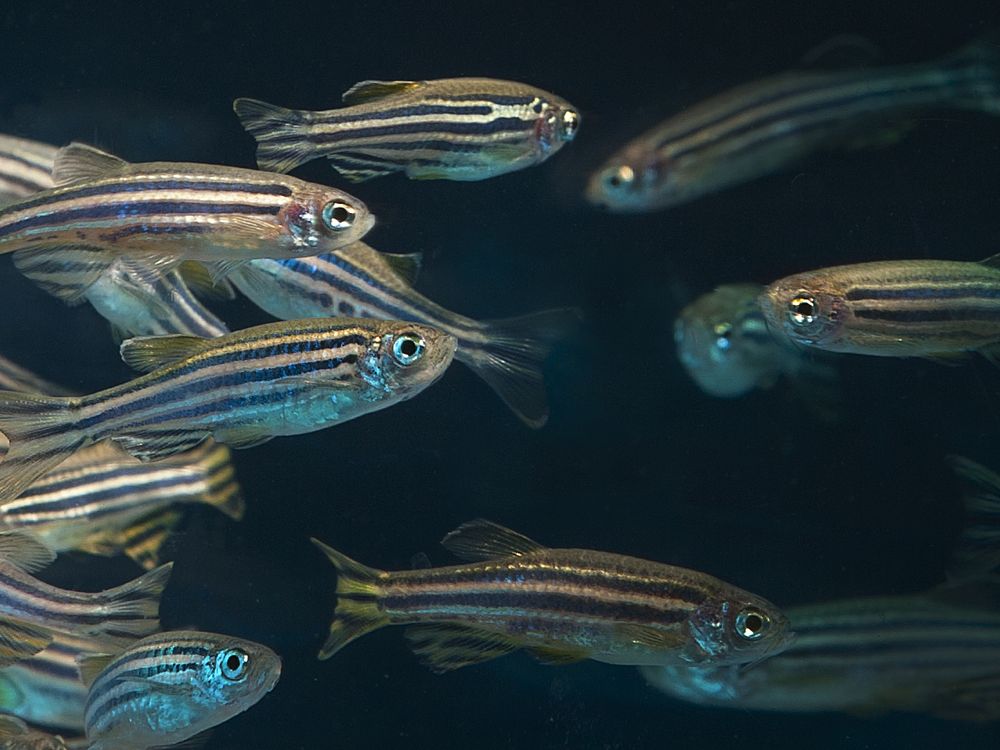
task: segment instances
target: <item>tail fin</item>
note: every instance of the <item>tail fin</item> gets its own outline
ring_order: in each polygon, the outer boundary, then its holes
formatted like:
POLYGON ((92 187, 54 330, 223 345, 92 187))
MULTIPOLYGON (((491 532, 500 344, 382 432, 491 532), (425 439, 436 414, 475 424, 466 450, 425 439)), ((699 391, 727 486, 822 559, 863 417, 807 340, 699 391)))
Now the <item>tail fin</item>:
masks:
POLYGON ((215 507, 231 518, 237 521, 242 520, 245 510, 245 502, 231 460, 231 450, 226 446, 209 439, 182 456, 191 461, 204 475, 205 481, 204 502, 215 507))
POLYGON ((99 593, 100 606, 99 611, 106 619, 88 633, 106 642, 116 646, 130 643, 138 637, 143 637, 159 630, 159 611, 161 595, 169 580, 173 563, 167 563, 123 585, 99 593))
POLYGON ((946 459, 953 470, 965 485, 963 500, 966 514, 964 527, 955 551, 948 575, 951 582, 965 581, 981 578, 996 570, 1000 563, 1000 475, 973 461, 959 456, 950 456, 946 459))
POLYGON ((955 88, 959 93, 959 105, 981 110, 994 115, 1000 115, 1000 33, 994 31, 971 43, 945 59, 944 66, 961 66, 965 68, 972 85, 964 84, 955 88))
POLYGON ((324 661, 349 643, 367 633, 389 624, 390 620, 378 607, 379 590, 378 581, 387 575, 385 572, 364 566, 314 538, 312 542, 326 555, 336 568, 338 576, 336 592, 338 599, 328 637, 317 657, 324 661))
POLYGON ((17 497, 36 479, 59 464, 76 450, 88 444, 90 440, 86 434, 74 428, 76 399, 44 396, 18 392, 0 391, 0 431, 8 442, 7 452, 0 462, 0 504, 17 497))
POLYGON ((263 170, 285 173, 313 158, 303 147, 306 142, 306 135, 302 127, 309 123, 308 113, 301 111, 288 109, 257 100, 246 98, 238 98, 233 103, 233 109, 245 130, 258 141, 257 158, 258 166, 263 170))
POLYGON ((568 334, 582 316, 577 308, 561 308, 538 312, 518 317, 483 322, 486 341, 482 345, 459 350, 455 357, 475 370, 527 426, 539 429, 546 423, 549 413, 541 367, 554 343, 568 334))

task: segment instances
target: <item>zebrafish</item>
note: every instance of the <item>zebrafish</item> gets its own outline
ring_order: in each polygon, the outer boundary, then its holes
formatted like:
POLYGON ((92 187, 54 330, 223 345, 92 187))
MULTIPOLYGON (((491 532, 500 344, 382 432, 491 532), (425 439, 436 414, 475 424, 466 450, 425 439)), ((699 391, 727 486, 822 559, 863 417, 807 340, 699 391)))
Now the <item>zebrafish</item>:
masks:
POLYGON ((91 637, 113 647, 155 631, 159 626, 157 617, 160 596, 169 579, 171 564, 164 565, 116 588, 94 593, 87 593, 61 589, 43 582, 30 574, 51 562, 56 555, 32 536, 19 532, 2 532, 0 536, 0 665, 8 664, 36 653, 50 644, 54 633, 91 637))
POLYGON ((884 356, 957 357, 974 350, 992 357, 992 348, 1000 342, 1000 255, 980 262, 929 260, 883 261, 832 267, 790 276, 772 283, 758 299, 772 332, 795 343, 829 351, 884 356))
POLYGON ((483 78, 457 78, 426 81, 364 81, 354 85, 342 95, 346 108, 314 112, 288 109, 242 97, 232 105, 242 125, 258 142, 257 161, 260 168, 284 173, 306 162, 325 156, 344 178, 356 182, 400 171, 412 179, 481 180, 541 163, 575 137, 580 125, 580 115, 568 102, 548 92, 521 83, 483 78))
POLYGON ((415 291, 411 284, 419 255, 385 255, 360 241, 325 255, 310 258, 277 260, 255 260, 237 270, 228 278, 257 305, 277 318, 286 319, 348 315, 366 318, 408 320, 430 325, 454 336, 459 344, 454 358, 468 365, 489 384, 505 402, 528 426, 539 427, 547 421, 548 413, 541 365, 554 343, 579 316, 574 309, 547 310, 519 317, 481 322, 446 310, 415 291))
POLYGON ((864 140, 885 142, 887 129, 899 133, 911 119, 930 109, 970 109, 1000 115, 1000 46, 988 38, 936 62, 863 70, 823 72, 792 72, 743 85, 684 110, 627 144, 589 178, 587 200, 615 211, 642 212, 674 206, 775 171, 820 149, 864 144, 864 140))
POLYGON ((214 506, 236 521, 243 517, 244 503, 231 461, 229 449, 208 439, 203 444, 183 453, 150 463, 140 462, 110 442, 100 443, 77 452, 29 486, 20 497, 0 506, 0 530, 20 530, 32 534, 54 551, 79 550, 101 555, 113 555, 123 552, 148 570, 160 563, 160 548, 182 515, 177 505, 185 503, 203 503, 214 506))
POLYGON ((54 269, 62 269, 69 253, 80 280, 76 285, 49 285, 48 290, 71 302, 80 301, 82 292, 108 270, 115 258, 123 255, 136 273, 156 275, 186 259, 214 262, 217 275, 251 258, 314 255, 360 239, 375 221, 362 202, 343 192, 286 176, 224 166, 161 162, 133 164, 83 144, 71 144, 58 151, 52 173, 57 186, 0 209, 0 252, 14 252, 14 261, 24 274, 43 285, 54 269))
POLYGON ((0 134, 0 201, 12 197, 24 197, 39 191, 52 188, 54 184, 51 174, 53 164, 58 148, 41 142, 0 134))
POLYGON ((513 531, 485 520, 466 523, 441 541, 448 550, 470 563, 448 567, 394 572, 371 570, 313 538, 338 571, 337 603, 329 635, 318 657, 324 660, 363 634, 390 624, 409 624, 407 636, 414 651, 435 671, 441 672, 492 659, 523 648, 550 664, 592 659, 614 664, 747 663, 782 650, 789 639, 784 615, 767 601, 703 573, 614 554, 578 549, 548 549, 513 531))
POLYGON ((91 639, 55 634, 52 643, 45 649, 34 656, 0 670, 0 711, 14 715, 29 723, 55 729, 67 736, 84 734, 84 712, 87 690, 79 676, 77 660, 81 655, 102 652, 106 647, 91 639))
POLYGON ((229 636, 193 631, 175 631, 156 634, 139 641, 118 656, 85 656, 80 659, 80 673, 89 688, 85 711, 86 731, 91 750, 138 750, 176 744, 222 723, 255 705, 275 686, 281 674, 281 661, 275 653, 263 645, 229 636))
POLYGON ((337 318, 304 320, 262 325, 213 339, 186 336, 136 337, 123 342, 120 353, 127 364, 147 374, 119 386, 78 398, 40 396, 26 393, 0 392, 0 430, 8 438, 9 450, 0 463, 0 503, 14 499, 32 483, 78 449, 111 438, 132 455, 143 460, 162 458, 194 447, 210 436, 234 447, 256 446, 275 436, 307 433, 405 401, 436 381, 451 362, 457 344, 452 336, 415 323, 337 318))
POLYGON ((1000 475, 993 471, 967 458, 959 456, 949 456, 946 461, 963 484, 963 502, 965 514, 965 523, 952 557, 948 572, 949 581, 956 584, 985 578, 992 574, 1000 573, 1000 475))
MULTIPOLYGON (((118 340, 131 336, 181 333, 210 337, 226 334, 229 329, 193 295, 177 270, 155 275, 135 269, 121 258, 114 259, 107 270, 95 279, 90 264, 92 253, 88 247, 81 250, 68 246, 60 250, 57 257, 47 254, 22 256, 22 269, 42 288, 60 299, 90 302, 97 311, 110 322, 118 340)), ((15 184, 20 188, 7 193, 23 197, 55 186, 52 176, 58 148, 47 144, 0 135, 0 195, 8 184, 15 184), (30 163, 31 171, 25 174, 25 162, 30 163)), ((217 292, 225 297, 225 288, 217 292)))
POLYGON ((0 716, 0 750, 67 750, 67 746, 62 737, 39 730, 30 728, 22 720, 9 716, 0 716))
POLYGON ((795 712, 840 711, 869 714, 888 711, 920 712, 947 719, 970 720, 1000 720, 1000 620, 995 589, 991 594, 992 605, 977 604, 979 593, 974 589, 967 592, 942 590, 920 595, 850 599, 787 609, 787 614, 797 636, 787 649, 748 669, 713 665, 642 667, 648 682, 674 697, 694 703, 750 710, 795 712))

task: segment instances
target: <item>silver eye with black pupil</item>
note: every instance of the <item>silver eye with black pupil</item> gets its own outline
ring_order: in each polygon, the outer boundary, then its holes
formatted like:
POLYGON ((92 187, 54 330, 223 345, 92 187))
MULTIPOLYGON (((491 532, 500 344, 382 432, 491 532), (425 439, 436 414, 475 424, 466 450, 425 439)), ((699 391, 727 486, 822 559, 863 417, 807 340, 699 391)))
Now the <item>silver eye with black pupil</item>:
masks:
POLYGON ((808 295, 799 295, 792 299, 790 303, 788 312, 789 318, 793 324, 801 326, 810 324, 815 321, 818 314, 818 307, 814 298, 808 295))
POLYGON ((347 204, 340 201, 331 201, 324 206, 322 214, 323 220, 326 226, 334 231, 342 231, 348 229, 354 224, 357 214, 354 208, 347 204))
POLYGON ((249 659, 249 655, 245 652, 239 649, 231 649, 220 654, 219 660, 220 670, 223 677, 230 681, 236 681, 241 679, 245 674, 247 670, 249 659))
POLYGON ((735 628, 738 635, 743 638, 749 640, 754 640, 763 636, 767 630, 770 623, 770 618, 766 615, 760 612, 753 610, 744 610, 737 615, 735 622, 735 628))
POLYGON ((402 365, 407 366, 412 364, 421 358, 425 349, 425 342, 421 336, 414 334, 402 334, 393 341, 392 350, 394 358, 402 365))

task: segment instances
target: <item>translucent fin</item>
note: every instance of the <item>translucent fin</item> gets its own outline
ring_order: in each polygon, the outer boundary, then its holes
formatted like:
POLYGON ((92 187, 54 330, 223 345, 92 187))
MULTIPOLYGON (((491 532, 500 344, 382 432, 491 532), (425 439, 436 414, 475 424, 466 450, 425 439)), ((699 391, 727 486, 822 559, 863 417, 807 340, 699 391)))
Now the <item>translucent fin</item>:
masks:
POLYGON ((345 104, 354 105, 374 101, 415 89, 425 85, 423 81, 393 81, 365 80, 355 84, 342 94, 342 100, 345 104))
POLYGON ((140 372, 150 372, 182 360, 207 349, 213 340, 195 336, 176 334, 177 335, 135 337, 125 340, 120 347, 121 358, 127 365, 140 372))
POLYGON ((42 245, 13 252, 13 259, 15 267, 44 291, 72 305, 79 304, 85 301, 87 292, 111 266, 113 258, 109 253, 94 247, 78 245, 42 245))
POLYGON ((34 572, 45 568, 56 559, 56 553, 40 540, 28 533, 17 531, 0 532, 0 559, 5 561, 26 572, 34 572))
POLYGON ((93 653, 83 653, 76 656, 77 669, 81 680, 85 686, 89 688, 100 674, 117 658, 117 654, 93 653))
POLYGON ((246 449, 261 445, 273 439, 274 435, 261 426, 243 426, 235 428, 215 430, 212 435, 218 442, 223 443, 234 449, 246 449))
POLYGON ((260 169, 282 173, 290 171, 301 164, 315 157, 303 148, 305 136, 303 127, 310 122, 309 114, 302 111, 288 109, 257 100, 246 98, 237 98, 233 104, 233 109, 245 130, 258 141, 257 162, 260 169))
POLYGON ((31 483, 66 459, 76 450, 88 444, 90 438, 74 427, 74 399, 5 391, 0 393, 0 429, 10 445, 6 454, 0 461, 0 504, 9 501, 19 496, 31 483))
POLYGON ((100 638, 110 638, 112 642, 122 643, 123 638, 127 641, 156 632, 159 628, 159 621, 158 617, 161 595, 169 580, 173 563, 167 563, 121 586, 102 592, 96 596, 100 599, 100 611, 108 617, 108 621, 96 627, 87 634, 100 638))
POLYGON ((227 276, 237 272, 246 267, 252 262, 246 259, 233 260, 217 261, 210 264, 209 269, 210 275, 214 283, 223 283, 227 276))
POLYGON ((866 37, 855 34, 840 34, 825 41, 810 50, 801 58, 801 62, 804 67, 832 70, 848 68, 856 68, 875 64, 882 55, 881 49, 874 43, 866 37))
POLYGON ((587 650, 580 648, 572 648, 560 645, 546 645, 525 649, 530 653, 541 663, 545 665, 552 666, 565 665, 579 662, 588 658, 589 654, 587 650))
POLYGON ((119 435, 112 438, 115 443, 132 456, 144 462, 168 458, 196 447, 209 437, 208 433, 200 432, 181 432, 119 435))
POLYGON ((360 183, 375 178, 387 175, 395 171, 399 171, 400 167, 388 165, 383 161, 366 159, 352 155, 343 155, 335 154, 327 154, 327 158, 333 168, 343 177, 352 183, 360 183))
POLYGON ((422 266, 423 256, 422 252, 407 254, 398 254, 382 253, 381 256, 394 272, 403 280, 411 285, 416 282, 422 266))
POLYGON ((995 674, 946 685, 930 700, 926 710, 932 715, 943 719, 986 722, 1000 719, 1000 675, 995 674))
POLYGON ((0 668, 36 655, 52 642, 52 635, 45 629, 25 623, 0 618, 0 668))
POLYGON ((206 478, 207 489, 203 497, 205 503, 218 509, 232 519, 238 521, 243 518, 245 511, 245 503, 232 461, 232 455, 229 448, 212 440, 206 440, 186 457, 195 463, 206 478))
POLYGON ((970 67, 970 76, 981 80, 981 84, 976 89, 974 93, 964 93, 963 87, 955 87, 960 93, 960 100, 949 102, 955 106, 961 106, 973 108, 995 115, 1000 115, 1000 32, 993 30, 949 56, 941 63, 948 68, 960 63, 970 67))
POLYGON ((450 552, 463 560, 476 561, 489 560, 527 554, 544 550, 545 547, 517 532, 485 519, 475 519, 460 526, 445 536, 440 543, 450 552))
POLYGON ((91 146, 76 141, 58 150, 55 157, 52 174, 54 182, 57 186, 83 180, 94 180, 113 175, 123 170, 130 164, 118 157, 91 146))
POLYGON ((389 624, 389 617, 378 608, 379 589, 378 580, 388 574, 360 564, 314 538, 312 542, 325 554, 337 570, 337 602, 328 637, 317 657, 322 660, 327 659, 352 641, 367 633, 389 624))
POLYGON ((122 551, 144 569, 151 570, 161 563, 161 550, 183 516, 181 510, 170 509, 148 516, 133 524, 121 532, 120 543, 122 551))
POLYGON ((964 484, 963 501, 965 508, 965 523, 961 536, 954 552, 948 573, 949 581, 966 581, 982 577, 1000 568, 1000 475, 969 459, 955 455, 946 457, 948 464, 964 484))
POLYGON ((426 181, 455 179, 456 173, 440 166, 436 167, 415 165, 409 165, 405 171, 406 175, 409 179, 419 181, 426 181))
POLYGON ((198 297, 210 301, 230 301, 236 299, 236 291, 230 282, 224 278, 215 279, 206 266, 199 262, 193 261, 184 261, 179 265, 178 270, 183 280, 187 285, 198 297))
POLYGON ((519 317, 483 322, 486 341, 482 346, 461 348, 455 357, 474 370, 501 398, 524 423, 533 428, 539 428, 545 424, 549 416, 542 366, 554 343, 572 331, 582 316, 576 308, 562 308, 543 311, 519 317))
POLYGON ((406 629, 405 636, 412 651, 417 655, 421 662, 437 673, 441 673, 492 660, 510 653, 518 649, 520 644, 507 635, 470 627, 455 625, 436 624, 412 626, 406 629))
POLYGON ((649 626, 627 623, 623 623, 616 626, 616 632, 624 640, 656 652, 672 652, 684 645, 688 642, 683 633, 668 632, 649 626))

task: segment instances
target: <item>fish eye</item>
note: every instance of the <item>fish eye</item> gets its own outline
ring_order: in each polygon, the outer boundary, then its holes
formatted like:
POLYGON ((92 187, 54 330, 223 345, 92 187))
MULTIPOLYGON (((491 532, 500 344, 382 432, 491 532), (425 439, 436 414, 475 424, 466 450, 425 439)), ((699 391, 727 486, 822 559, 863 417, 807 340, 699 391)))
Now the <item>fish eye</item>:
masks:
POLYGON ((796 325, 801 326, 811 324, 816 318, 818 314, 818 307, 814 297, 807 295, 799 295, 792 299, 789 305, 789 319, 796 325))
POLYGON ((243 678, 246 673, 249 661, 249 655, 244 651, 240 649, 230 649, 220 653, 217 661, 221 673, 224 678, 230 681, 237 681, 243 678))
POLYGON ((561 139, 568 142, 574 138, 579 128, 580 118, 576 111, 568 110, 562 114, 561 131, 561 139))
POLYGON ((322 213, 324 223, 331 229, 335 231, 344 231, 352 226, 357 216, 356 210, 349 205, 340 201, 331 201, 324 206, 322 213))
POLYGON ((740 612, 735 619, 735 628, 738 635, 743 638, 749 640, 755 640, 763 636, 769 628, 770 622, 770 618, 765 614, 752 609, 747 609, 740 612))
POLYGON ((610 186, 614 188, 618 188, 629 185, 635 180, 635 173, 633 169, 626 164, 614 170, 608 177, 607 181, 610 186))
POLYGON ((392 348, 393 355, 399 364, 406 366, 411 365, 421 358, 425 348, 425 341, 421 336, 410 333, 400 335, 394 340, 392 348))

